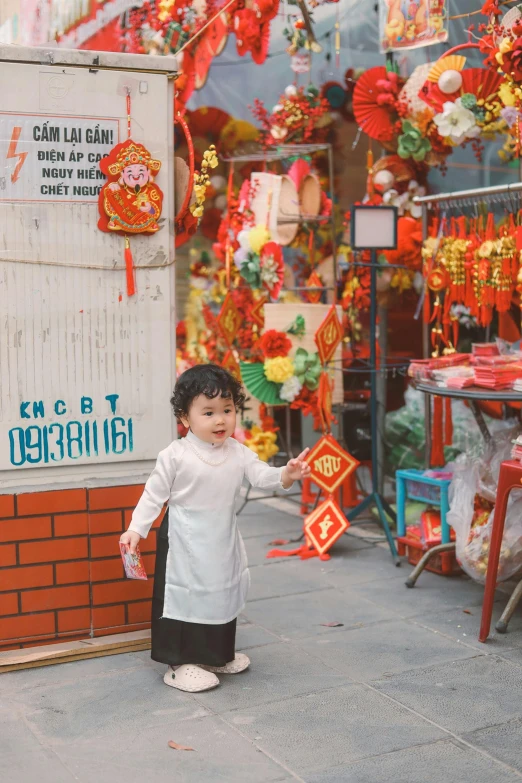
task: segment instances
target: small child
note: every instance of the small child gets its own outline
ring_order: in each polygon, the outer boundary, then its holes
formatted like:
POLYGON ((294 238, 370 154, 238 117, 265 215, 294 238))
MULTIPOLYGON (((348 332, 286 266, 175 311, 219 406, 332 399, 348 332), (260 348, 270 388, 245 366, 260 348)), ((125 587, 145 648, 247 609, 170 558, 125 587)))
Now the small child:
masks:
POLYGON ((220 684, 215 673, 235 674, 246 669, 250 662, 246 655, 235 652, 236 621, 245 604, 250 581, 245 548, 237 526, 235 506, 245 476, 253 487, 264 489, 289 489, 295 481, 308 476, 311 468, 304 461, 308 448, 282 468, 273 468, 259 460, 255 453, 231 437, 236 429, 236 410, 246 400, 240 383, 222 367, 200 364, 184 372, 177 381, 171 402, 175 416, 190 430, 185 438, 173 442, 160 453, 127 529, 120 539, 134 553, 141 538, 145 538, 165 503, 169 507, 159 528, 152 607, 151 655, 154 660, 170 665, 163 680, 169 686, 188 692, 206 691, 220 684))

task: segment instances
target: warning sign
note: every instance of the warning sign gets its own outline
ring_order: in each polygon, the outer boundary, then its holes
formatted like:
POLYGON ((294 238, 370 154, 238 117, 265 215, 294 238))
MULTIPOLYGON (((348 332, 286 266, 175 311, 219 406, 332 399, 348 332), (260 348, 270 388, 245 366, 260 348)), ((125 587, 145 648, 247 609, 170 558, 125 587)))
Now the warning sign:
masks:
POLYGON ((105 179, 98 164, 119 141, 119 119, 111 119, 0 113, 0 201, 65 201, 96 202, 105 179))

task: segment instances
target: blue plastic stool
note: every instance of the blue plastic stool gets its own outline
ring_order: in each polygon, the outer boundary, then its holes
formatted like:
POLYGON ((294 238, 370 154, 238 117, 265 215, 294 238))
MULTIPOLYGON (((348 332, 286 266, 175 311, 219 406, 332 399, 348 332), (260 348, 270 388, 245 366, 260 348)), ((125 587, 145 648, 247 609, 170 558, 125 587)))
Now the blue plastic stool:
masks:
POLYGON ((440 479, 424 476, 421 470, 408 469, 396 471, 397 536, 406 536, 406 528, 405 509, 407 499, 425 503, 440 508, 441 522, 441 544, 450 544, 450 527, 447 521, 447 514, 449 510, 448 492, 451 479, 440 479))

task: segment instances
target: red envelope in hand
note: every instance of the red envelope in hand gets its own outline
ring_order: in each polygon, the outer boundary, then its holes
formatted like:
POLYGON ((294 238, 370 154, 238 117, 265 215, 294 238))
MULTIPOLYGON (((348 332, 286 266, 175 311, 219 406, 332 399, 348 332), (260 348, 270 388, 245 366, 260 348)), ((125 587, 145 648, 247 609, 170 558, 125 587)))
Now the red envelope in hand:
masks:
POLYGON ((135 554, 131 554, 126 545, 120 542, 120 550, 125 571, 126 577, 130 579, 147 580, 147 576, 139 548, 137 548, 135 554))

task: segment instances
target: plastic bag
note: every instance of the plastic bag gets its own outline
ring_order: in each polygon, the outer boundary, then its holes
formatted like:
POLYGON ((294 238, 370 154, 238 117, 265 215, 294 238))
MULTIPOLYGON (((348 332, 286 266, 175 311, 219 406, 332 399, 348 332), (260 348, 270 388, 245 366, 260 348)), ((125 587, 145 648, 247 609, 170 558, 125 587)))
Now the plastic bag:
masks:
MULTIPOLYGON (((509 458, 513 431, 507 430, 495 439, 486 450, 482 459, 475 458, 468 454, 460 456, 455 465, 454 475, 449 491, 450 509, 447 520, 456 532, 456 554, 458 562, 466 573, 477 582, 484 583, 487 570, 499 472, 501 462, 509 458)), ((501 548, 498 573, 498 582, 510 579, 522 569, 522 496, 512 493, 507 507, 503 540, 501 548)))

